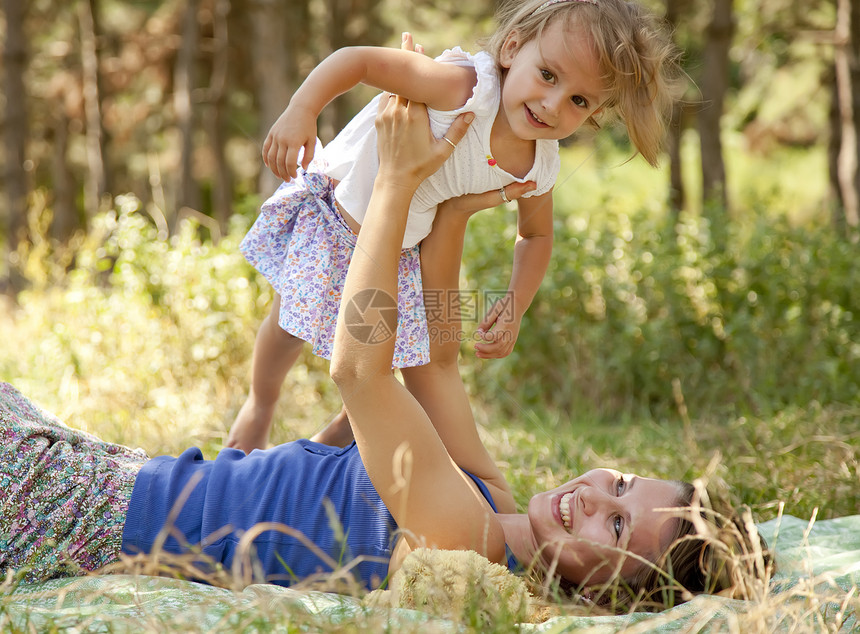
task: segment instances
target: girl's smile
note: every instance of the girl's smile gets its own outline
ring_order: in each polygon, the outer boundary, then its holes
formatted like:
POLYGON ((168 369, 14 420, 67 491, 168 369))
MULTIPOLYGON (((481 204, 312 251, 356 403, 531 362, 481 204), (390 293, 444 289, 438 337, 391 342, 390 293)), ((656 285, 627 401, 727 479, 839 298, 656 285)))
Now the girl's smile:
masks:
POLYGON ((528 106, 524 106, 526 113, 526 119, 534 126, 538 128, 548 128, 549 126, 536 116, 533 111, 528 108, 528 106))

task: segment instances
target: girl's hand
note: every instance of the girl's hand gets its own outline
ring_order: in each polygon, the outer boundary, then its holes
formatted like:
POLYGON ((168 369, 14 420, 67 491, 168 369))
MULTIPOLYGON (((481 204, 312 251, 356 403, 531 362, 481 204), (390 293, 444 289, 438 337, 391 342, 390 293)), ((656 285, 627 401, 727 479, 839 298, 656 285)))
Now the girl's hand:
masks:
POLYGON ((513 314, 513 304, 511 295, 507 295, 495 302, 479 325, 475 334, 480 341, 475 344, 476 357, 484 359, 504 358, 512 352, 518 336, 521 320, 513 314))
POLYGON ((262 154, 264 163, 273 173, 284 181, 288 181, 297 176, 298 156, 300 150, 304 150, 301 162, 302 169, 307 169, 314 155, 317 130, 317 114, 303 106, 290 104, 279 117, 270 130, 263 145, 262 154))

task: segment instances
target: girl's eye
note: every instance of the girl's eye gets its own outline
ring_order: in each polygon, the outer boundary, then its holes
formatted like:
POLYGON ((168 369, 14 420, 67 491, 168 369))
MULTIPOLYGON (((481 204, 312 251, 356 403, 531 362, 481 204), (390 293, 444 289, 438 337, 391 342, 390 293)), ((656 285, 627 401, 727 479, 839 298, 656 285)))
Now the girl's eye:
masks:
POLYGON ((625 489, 626 483, 623 476, 619 476, 616 482, 616 492, 619 497, 625 489))
POLYGON ((620 516, 615 516, 613 522, 613 526, 615 531, 616 537, 617 542, 620 538, 621 534, 623 530, 623 518, 620 516))
POLYGON ((582 107, 587 107, 588 103, 586 99, 579 95, 575 95, 571 97, 571 101, 577 106, 582 107))
POLYGON ((543 69, 542 68, 540 72, 542 77, 545 81, 552 81, 554 78, 553 74, 547 70, 543 69))

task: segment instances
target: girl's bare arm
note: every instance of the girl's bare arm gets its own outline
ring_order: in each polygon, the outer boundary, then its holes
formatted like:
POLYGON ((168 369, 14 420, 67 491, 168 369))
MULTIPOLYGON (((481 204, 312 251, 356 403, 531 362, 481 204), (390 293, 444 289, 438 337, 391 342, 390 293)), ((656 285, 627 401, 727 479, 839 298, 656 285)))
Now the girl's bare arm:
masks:
POLYGON ((306 169, 313 156, 317 132, 316 121, 323 108, 336 97, 361 83, 423 103, 434 109, 453 110, 463 105, 471 95, 476 81, 474 68, 437 62, 417 52, 381 47, 349 47, 337 51, 325 59, 311 72, 291 99, 288 106, 272 127, 263 145, 263 158, 266 165, 280 178, 289 180, 297 175, 299 150, 305 149, 300 164, 306 169))
POLYGON ((507 295, 493 305, 479 325, 480 340, 474 347, 479 358, 503 358, 512 352, 518 335, 523 315, 531 304, 544 278, 551 256, 553 240, 552 191, 541 195, 518 200, 518 234, 515 246, 512 272, 507 295))

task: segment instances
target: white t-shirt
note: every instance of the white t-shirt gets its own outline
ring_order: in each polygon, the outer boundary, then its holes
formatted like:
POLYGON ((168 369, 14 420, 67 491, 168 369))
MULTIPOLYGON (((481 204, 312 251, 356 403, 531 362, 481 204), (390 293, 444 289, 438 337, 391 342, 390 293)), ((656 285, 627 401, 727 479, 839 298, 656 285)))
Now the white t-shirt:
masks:
MULTIPOLYGON (((457 47, 446 51, 436 59, 440 62, 475 67, 477 81, 472 95, 461 108, 451 111, 428 110, 432 133, 439 139, 461 112, 474 112, 475 119, 451 156, 438 171, 423 182, 415 194, 411 203, 403 243, 403 249, 412 247, 429 234, 438 204, 450 198, 470 193, 482 193, 515 182, 535 181, 537 188, 525 196, 539 195, 551 190, 560 169, 557 140, 537 140, 534 165, 524 178, 517 178, 496 165, 489 165, 491 131, 500 103, 500 79, 494 60, 484 51, 473 56, 457 47)), ((374 123, 377 113, 380 96, 376 96, 324 149, 327 175, 339 182, 335 190, 335 197, 344 210, 361 225, 364 218, 378 169, 377 138, 374 123)))

